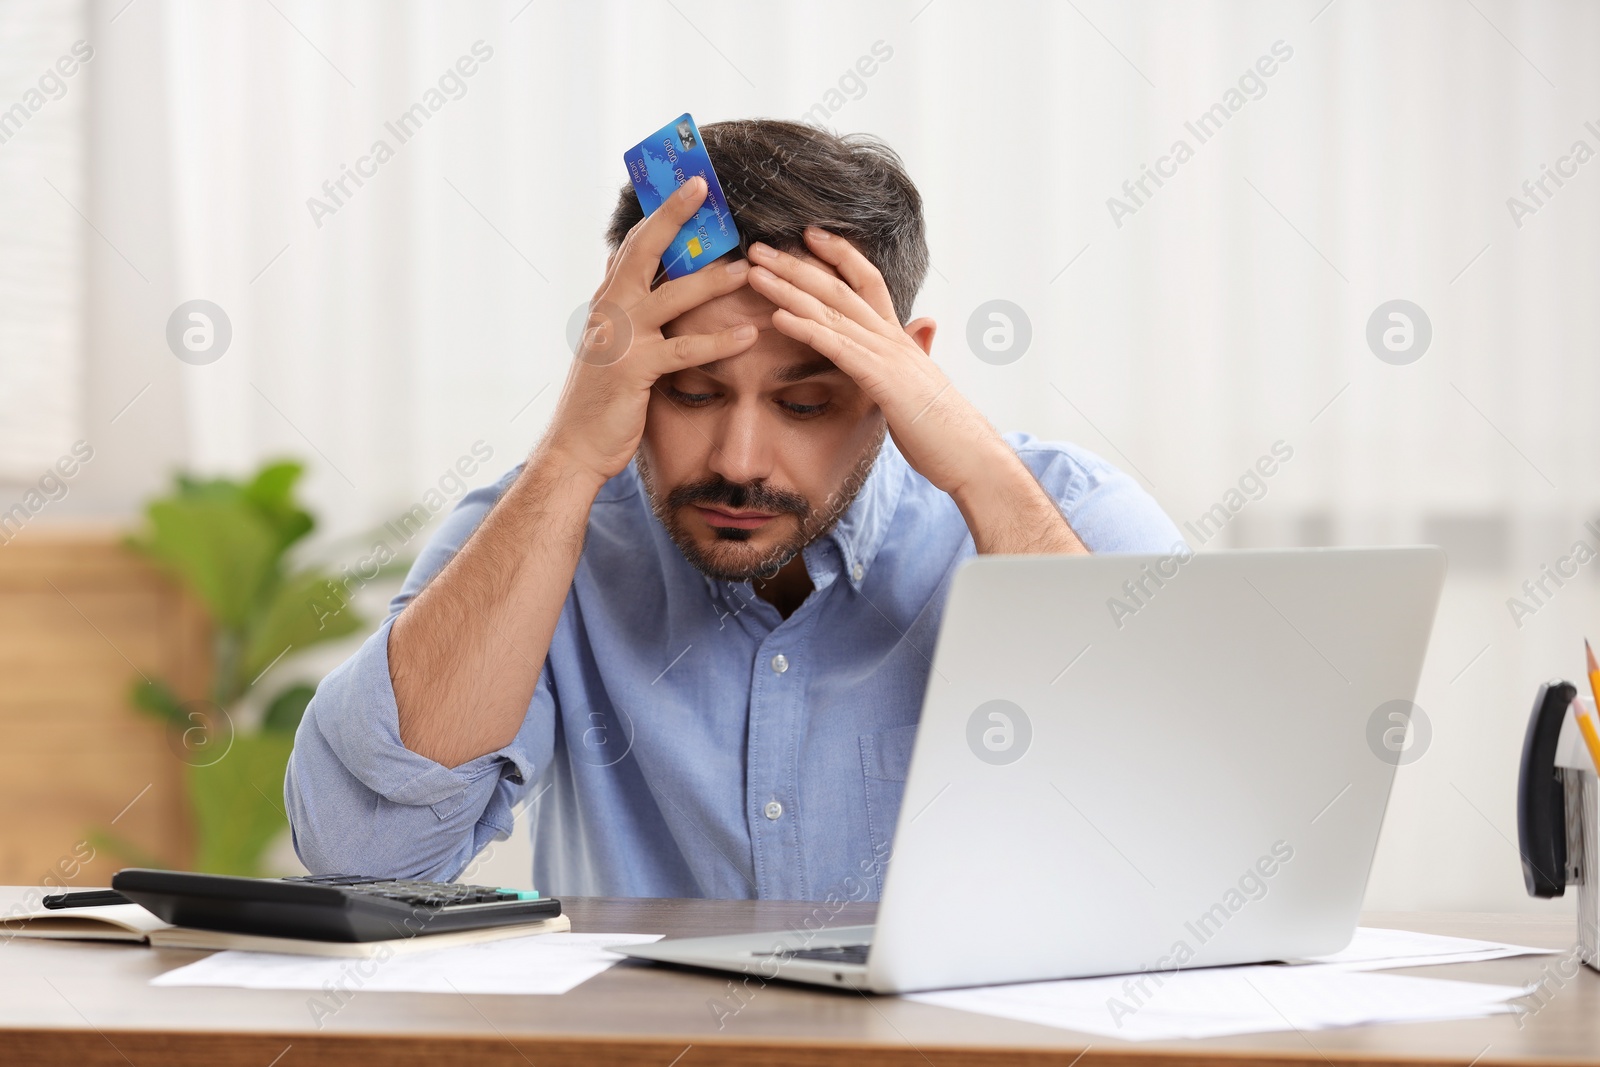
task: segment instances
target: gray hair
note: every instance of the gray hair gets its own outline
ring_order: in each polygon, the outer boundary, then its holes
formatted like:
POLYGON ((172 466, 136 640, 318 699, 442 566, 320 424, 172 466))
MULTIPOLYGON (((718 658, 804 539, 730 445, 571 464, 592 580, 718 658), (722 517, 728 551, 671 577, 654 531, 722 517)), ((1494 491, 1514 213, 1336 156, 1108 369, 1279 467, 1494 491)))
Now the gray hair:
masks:
MULTIPOLYGON (((802 232, 807 225, 817 226, 850 240, 882 274, 901 324, 906 323, 929 266, 921 199, 899 156, 878 138, 862 134, 842 136, 802 123, 769 118, 710 123, 699 130, 740 232, 742 255, 755 240, 789 252, 806 252, 802 232)), ((605 235, 613 251, 644 214, 630 185, 623 187, 605 235)))

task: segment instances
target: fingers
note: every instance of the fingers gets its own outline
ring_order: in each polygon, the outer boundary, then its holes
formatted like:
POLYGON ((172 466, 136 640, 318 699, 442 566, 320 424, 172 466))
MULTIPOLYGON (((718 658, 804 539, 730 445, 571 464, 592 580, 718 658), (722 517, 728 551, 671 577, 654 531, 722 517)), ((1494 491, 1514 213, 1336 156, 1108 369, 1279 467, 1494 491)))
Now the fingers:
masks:
MULTIPOLYGON (((780 276, 764 265, 753 268, 750 273, 751 287, 791 314, 812 320, 834 332, 847 337, 864 347, 870 347, 874 338, 882 339, 886 323, 840 281, 809 265, 788 257, 794 263, 808 268, 810 272, 836 287, 828 291, 828 298, 821 297, 780 276), (839 289, 844 289, 859 311, 872 325, 864 325, 828 299, 845 301, 839 289)), ((826 289, 821 283, 814 283, 817 288, 826 289)), ((812 281, 810 277, 803 277, 801 282, 812 281)))
POLYGON ((773 327, 781 333, 806 345, 835 364, 871 394, 870 382, 873 376, 869 373, 874 363, 871 352, 861 342, 811 318, 780 307, 772 316, 773 327))
POLYGON ((910 378, 900 377, 892 387, 890 382, 894 375, 875 351, 860 341, 813 319, 779 307, 772 315, 773 326, 777 331, 806 345, 830 360, 853 379, 871 399, 887 412, 906 395, 925 392, 937 384, 931 399, 922 403, 923 411, 949 384, 932 360, 924 359, 913 360, 909 362, 910 378))
POLYGON ((742 258, 723 264, 711 264, 687 276, 664 283, 643 299, 630 314, 643 329, 655 329, 707 301, 732 292, 747 284, 751 264, 742 258))
POLYGON ((707 195, 707 187, 703 178, 693 176, 629 233, 619 265, 623 275, 637 281, 641 276, 646 287, 656 274, 660 259, 684 224, 696 213, 707 195))
POLYGON ((874 264, 849 241, 820 228, 812 226, 806 228, 804 236, 807 247, 820 259, 834 267, 849 286, 858 294, 884 319, 898 325, 899 320, 891 295, 881 274, 874 264))
POLYGON ((745 323, 711 334, 687 334, 665 339, 656 346, 660 351, 652 371, 657 377, 739 354, 752 346, 760 333, 755 326, 745 323))
POLYGON ((780 305, 803 314, 809 314, 832 326, 833 314, 818 314, 818 307, 825 307, 840 317, 847 318, 866 330, 885 336, 899 332, 898 320, 891 317, 888 321, 845 281, 828 273, 816 265, 757 242, 750 249, 750 254, 758 269, 752 272, 751 286, 780 305), (806 294, 814 303, 799 304, 795 300, 798 293, 806 294))

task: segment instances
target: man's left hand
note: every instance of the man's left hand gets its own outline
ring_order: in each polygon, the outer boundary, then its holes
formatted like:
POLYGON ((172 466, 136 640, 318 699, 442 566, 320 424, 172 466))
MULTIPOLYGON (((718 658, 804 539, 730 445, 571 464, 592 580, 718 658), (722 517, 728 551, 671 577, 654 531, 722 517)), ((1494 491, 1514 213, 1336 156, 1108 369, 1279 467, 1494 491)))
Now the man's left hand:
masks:
POLYGON ((837 277, 816 264, 756 242, 750 249, 749 286, 777 305, 772 320, 774 328, 826 357, 848 374, 883 412, 891 435, 907 462, 927 480, 950 495, 962 512, 979 553, 1080 553, 1088 551, 1054 503, 1011 448, 938 367, 910 331, 931 339, 932 321, 901 326, 882 274, 846 239, 809 226, 804 241, 812 254, 838 271, 837 277))
POLYGON ((838 271, 837 277, 811 262, 758 242, 750 247, 750 286, 778 306, 772 321, 776 330, 809 346, 848 374, 884 413, 891 435, 911 466, 939 488, 955 497, 971 482, 993 472, 995 463, 1012 452, 983 416, 954 388, 946 375, 899 322, 887 287, 878 269, 846 239, 809 226, 804 239, 812 254, 838 271))

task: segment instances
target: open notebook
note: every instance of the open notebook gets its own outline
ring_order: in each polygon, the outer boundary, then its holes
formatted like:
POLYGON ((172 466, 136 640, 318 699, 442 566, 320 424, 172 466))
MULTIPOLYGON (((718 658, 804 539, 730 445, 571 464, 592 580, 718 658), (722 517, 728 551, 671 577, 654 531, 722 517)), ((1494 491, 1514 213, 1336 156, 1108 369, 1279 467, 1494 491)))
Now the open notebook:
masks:
POLYGON ((226 949, 332 957, 368 958, 571 930, 571 922, 565 914, 533 923, 420 935, 406 938, 356 943, 320 941, 222 932, 170 925, 135 903, 59 910, 41 909, 0 921, 0 942, 16 937, 51 939, 121 941, 143 943, 156 947, 213 950, 226 949))

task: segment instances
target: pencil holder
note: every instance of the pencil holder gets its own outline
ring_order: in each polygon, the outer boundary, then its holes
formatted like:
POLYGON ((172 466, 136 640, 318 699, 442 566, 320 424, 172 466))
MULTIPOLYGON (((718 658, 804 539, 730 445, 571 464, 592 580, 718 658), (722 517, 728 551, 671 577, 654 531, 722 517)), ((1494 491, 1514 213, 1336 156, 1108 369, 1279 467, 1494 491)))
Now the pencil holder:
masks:
POLYGON ((1577 904, 1577 947, 1581 960, 1590 967, 1600 971, 1600 779, 1595 772, 1593 760, 1581 737, 1573 714, 1581 710, 1593 716, 1595 709, 1593 701, 1584 697, 1575 697, 1563 721, 1555 758, 1556 771, 1562 782, 1566 816, 1565 821, 1567 844, 1567 883, 1576 886, 1577 904))
POLYGON ((1574 867, 1573 879, 1577 887, 1577 941, 1580 958, 1590 967, 1600 971, 1600 779, 1593 770, 1565 767, 1561 769, 1566 799, 1569 866, 1574 867))

